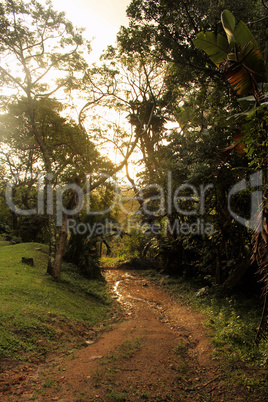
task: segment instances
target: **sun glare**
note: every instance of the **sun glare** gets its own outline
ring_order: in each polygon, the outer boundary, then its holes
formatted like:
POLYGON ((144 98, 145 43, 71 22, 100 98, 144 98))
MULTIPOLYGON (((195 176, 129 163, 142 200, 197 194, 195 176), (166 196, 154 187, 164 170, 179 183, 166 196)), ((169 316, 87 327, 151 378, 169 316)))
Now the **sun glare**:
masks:
POLYGON ((101 0, 99 3, 94 0, 76 0, 75 2, 63 0, 53 0, 53 6, 56 10, 65 12, 68 19, 76 26, 85 28, 84 36, 88 39, 92 41, 92 51, 90 55, 90 61, 97 61, 103 50, 105 50, 107 46, 115 43, 116 35, 118 32, 121 25, 127 26, 128 22, 125 11, 131 0, 113 0, 112 2, 109 0, 101 0))

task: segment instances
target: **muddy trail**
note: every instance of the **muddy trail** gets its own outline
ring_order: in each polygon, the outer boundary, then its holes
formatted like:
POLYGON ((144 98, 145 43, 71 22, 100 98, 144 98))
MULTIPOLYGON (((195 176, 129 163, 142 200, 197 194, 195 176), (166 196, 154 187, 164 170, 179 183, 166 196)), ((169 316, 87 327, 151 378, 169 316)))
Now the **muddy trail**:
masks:
POLYGON ((74 352, 72 356, 55 362, 47 367, 43 366, 25 376, 24 382, 29 388, 17 396, 11 394, 4 400, 15 401, 31 400, 44 401, 140 401, 243 401, 261 400, 246 387, 228 384, 228 375, 216 360, 212 359, 213 349, 207 329, 204 325, 205 317, 190 308, 167 293, 159 286, 141 277, 134 271, 106 269, 105 276, 115 299, 120 303, 120 321, 115 313, 115 322, 108 330, 103 332, 96 341, 89 341, 87 347, 74 352), (43 377, 43 388, 36 387, 43 377), (44 383, 44 372, 47 378, 44 383))

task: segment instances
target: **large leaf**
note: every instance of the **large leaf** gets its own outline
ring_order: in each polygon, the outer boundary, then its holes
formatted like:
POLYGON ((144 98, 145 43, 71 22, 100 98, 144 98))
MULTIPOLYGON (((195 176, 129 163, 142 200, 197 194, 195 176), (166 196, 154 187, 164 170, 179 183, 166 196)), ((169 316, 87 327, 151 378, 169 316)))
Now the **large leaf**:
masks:
POLYGON ((239 64, 243 65, 251 71, 255 78, 257 82, 263 82, 265 78, 265 63, 264 58, 260 50, 252 47, 252 43, 247 43, 242 50, 237 46, 235 51, 229 52, 227 60, 239 64))
POLYGON ((238 64, 230 67, 225 73, 228 80, 232 86, 235 91, 240 95, 246 94, 248 93, 252 93, 253 89, 252 78, 247 69, 245 66, 238 64))
POLYGON ((239 21, 239 22, 235 28, 235 18, 233 14, 228 10, 226 10, 222 12, 221 16, 221 20, 222 24, 227 36, 229 44, 230 43, 236 43, 243 47, 248 43, 252 43, 252 47, 257 48, 258 48, 258 45, 253 35, 250 30, 247 26, 243 21, 239 21))
POLYGON ((221 20, 222 24, 227 36, 229 44, 234 43, 236 42, 235 33, 235 18, 233 14, 228 10, 224 10, 221 15, 221 20))
POLYGON ((236 92, 240 95, 252 94, 256 89, 256 83, 263 81, 264 77, 264 59, 261 53, 258 49, 251 48, 250 46, 246 45, 242 50, 234 52, 228 53, 228 61, 224 65, 225 74, 228 80, 236 92))
POLYGON ((257 82, 263 82, 265 79, 265 63, 264 58, 260 50, 255 48, 254 48, 245 56, 243 60, 243 64, 245 65, 253 71, 255 78, 257 82))
POLYGON ((223 35, 219 34, 216 36, 214 32, 206 31, 208 32, 201 32, 197 34, 197 38, 194 41, 195 46, 200 49, 205 51, 213 62, 218 66, 223 61, 227 60, 227 56, 229 51, 229 45, 227 39, 223 35))
POLYGON ((259 47, 257 42, 253 35, 249 29, 243 21, 239 21, 235 29, 234 34, 236 42, 237 43, 239 43, 241 47, 243 47, 248 43, 252 43, 252 47, 258 49, 259 47))
POLYGON ((193 42, 197 47, 205 51, 213 62, 224 71, 228 80, 234 89, 239 95, 254 94, 258 94, 257 83, 264 82, 265 74, 265 61, 258 47, 258 45, 252 33, 242 20, 235 27, 235 18, 230 11, 226 10, 221 15, 222 24, 227 36, 228 40, 220 34, 216 35, 212 32, 201 32, 197 35, 197 39, 193 42))

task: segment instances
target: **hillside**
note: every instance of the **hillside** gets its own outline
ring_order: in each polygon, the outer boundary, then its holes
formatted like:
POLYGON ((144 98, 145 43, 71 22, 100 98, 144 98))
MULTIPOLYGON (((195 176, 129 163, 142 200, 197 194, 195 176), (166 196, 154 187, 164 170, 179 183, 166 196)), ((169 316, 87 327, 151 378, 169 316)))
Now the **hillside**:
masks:
POLYGON ((3 242, 0 249, 0 306, 0 353, 1 363, 0 367, 2 371, 16 360, 32 362, 43 361, 56 351, 59 355, 71 349, 85 345, 85 341, 96 337, 96 333, 105 325, 112 304, 108 295, 105 281, 88 280, 79 275, 77 268, 70 264, 64 264, 61 281, 56 281, 46 274, 47 246, 36 243, 28 243, 12 245, 7 245, 3 242), (21 262, 23 258, 34 258, 34 267, 21 262))

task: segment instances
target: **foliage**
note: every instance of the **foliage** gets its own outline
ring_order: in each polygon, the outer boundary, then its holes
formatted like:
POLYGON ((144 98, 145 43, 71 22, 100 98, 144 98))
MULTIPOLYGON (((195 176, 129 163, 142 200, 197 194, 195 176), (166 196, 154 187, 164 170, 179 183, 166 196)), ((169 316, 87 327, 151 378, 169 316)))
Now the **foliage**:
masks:
MULTIPOLYGON (((53 10, 51 2, 47 2, 45 6, 34 0, 25 2, 21 1, 6 0, 1 5, 1 12, 0 17, 1 21, 0 42, 1 53, 0 78, 3 88, 10 88, 12 98, 23 95, 30 99, 34 99, 51 95, 61 88, 69 89, 77 84, 78 72, 84 70, 85 62, 79 51, 82 45, 86 45, 82 37, 82 31, 73 27, 72 23, 65 18, 64 13, 59 13, 53 10)), ((2 96, 2 105, 11 100, 2 96)))
MULTIPOLYGON (((105 168, 105 163, 94 146, 85 133, 73 122, 61 116, 62 105, 54 99, 42 99, 36 102, 34 107, 36 120, 35 129, 42 136, 42 148, 38 140, 37 136, 33 136, 31 130, 31 116, 27 99, 23 99, 17 103, 9 106, 9 112, 1 116, 1 141, 3 146, 2 159, 9 169, 9 173, 5 176, 17 180, 12 194, 15 205, 22 209, 36 208, 40 184, 46 187, 46 173, 53 171, 52 179, 50 183, 55 190, 55 184, 60 185, 71 183, 98 169, 105 168)), ((44 198, 44 210, 37 216, 23 216, 13 213, 11 218, 14 233, 25 241, 36 241, 51 242, 52 235, 49 231, 47 212, 51 209, 44 198)), ((67 204, 69 195, 65 192, 63 201, 67 204)))
MULTIPOLYGON (((242 113, 238 116, 245 118, 247 123, 243 125, 244 132, 240 134, 240 138, 245 138, 242 150, 250 159, 249 167, 262 168, 264 186, 263 199, 258 213, 255 217, 255 232, 252 239, 253 246, 252 261, 256 261, 261 279, 264 286, 263 293, 265 297, 263 313, 255 341, 259 343, 260 339, 265 337, 265 331, 267 331, 267 325, 265 317, 268 287, 267 284, 267 271, 268 267, 267 252, 267 240, 268 236, 267 217, 267 130, 266 118, 267 94, 264 89, 267 84, 262 82, 267 78, 267 65, 265 65, 265 59, 257 48, 257 44, 249 29, 241 21, 235 29, 235 18, 229 11, 225 10, 222 14, 222 23, 226 33, 230 47, 234 46, 231 56, 226 53, 231 49, 226 50, 226 45, 225 48, 226 54, 221 53, 222 61, 218 58, 213 60, 216 64, 222 62, 218 65, 224 64, 226 77, 230 83, 234 88, 238 95, 244 94, 253 94, 256 101, 256 109, 252 111, 242 113), (248 122, 254 120, 255 113, 261 120, 255 121, 254 129, 248 122)), ((208 44, 206 40, 206 34, 200 33, 200 37, 197 38, 196 45, 205 50, 211 57, 216 51, 219 57, 219 52, 217 48, 218 43, 208 44)), ((266 36, 266 54, 268 47, 268 42, 266 36)), ((248 96, 242 100, 251 101, 248 96)))
POLYGON ((237 26, 235 26, 235 17, 230 11, 224 10, 221 16, 221 21, 227 37, 227 39, 219 33, 217 35, 213 32, 199 32, 194 42, 197 47, 205 51, 213 62, 223 71, 232 87, 239 95, 250 94, 258 95, 258 83, 263 82, 265 73, 265 60, 253 35, 244 22, 240 20, 237 26))
MULTIPOLYGON (((79 75, 86 68, 86 63, 79 50, 84 44, 80 29, 76 30, 70 22, 65 19, 64 14, 55 12, 49 2, 44 6, 33 0, 26 3, 21 1, 6 0, 1 6, 1 21, 0 44, 2 56, 0 66, 0 80, 2 84, 3 92, 0 99, 2 111, 7 113, 2 116, 2 126, 4 133, 3 143, 10 143, 3 153, 12 177, 22 173, 25 177, 24 190, 28 191, 35 184, 40 167, 47 174, 62 173, 68 169, 70 163, 74 162, 75 156, 66 143, 66 136, 63 140, 64 134, 71 136, 78 134, 78 130, 71 127, 71 123, 66 124, 60 115, 61 108, 58 102, 48 99, 60 91, 78 87, 79 75), (14 159, 10 154, 15 149, 14 159), (64 159, 60 158, 60 153, 64 159)), ((48 265, 49 271, 55 263, 56 241, 52 216, 48 217, 49 225, 50 257, 48 265)), ((68 141, 70 146, 70 137, 68 141)))
MULTIPOLYGON (((62 14, 53 11, 50 2, 45 7, 34 1, 25 3, 6 0, 1 9, 0 47, 4 56, 0 65, 3 90, 11 89, 11 98, 1 97, 4 113, 1 117, 2 160, 9 169, 9 177, 19 174, 20 182, 13 199, 23 208, 33 207, 36 201, 37 179, 40 170, 54 175, 54 182, 45 182, 45 186, 76 182, 83 189, 90 173, 92 184, 91 191, 99 187, 96 199, 97 210, 108 203, 111 195, 107 186, 106 191, 102 187, 107 178, 99 177, 102 172, 114 174, 126 165, 126 174, 141 210, 139 224, 160 225, 160 234, 141 233, 125 237, 128 253, 157 260, 163 269, 182 274, 186 271, 192 275, 212 275, 217 283, 225 283, 241 261, 248 260, 249 232, 232 220, 228 208, 228 189, 265 163, 265 105, 262 84, 265 62, 261 52, 264 47, 263 28, 266 20, 262 18, 263 6, 259 0, 213 2, 203 1, 175 2, 171 0, 133 0, 127 10, 131 25, 120 29, 117 47, 109 47, 103 57, 103 66, 88 66, 84 57, 89 48, 82 35, 62 14), (169 190, 167 182, 168 175, 172 175, 172 188, 177 189, 186 184, 200 188, 201 184, 213 186, 213 191, 205 193, 205 210, 200 211, 188 187, 182 194, 189 199, 179 205, 186 213, 180 214, 174 205, 168 213, 160 211, 157 185, 162 187, 166 196, 169 190), (206 233, 199 236, 165 232, 166 225, 193 224, 200 219, 213 226, 214 233, 206 233), (73 93, 78 93, 85 103, 80 112, 78 124, 64 116, 73 93), (252 105, 252 100, 245 98, 239 102, 234 91, 224 80, 224 75, 239 94, 251 92, 261 107, 256 114, 243 109, 243 103, 252 105), (129 173, 127 161, 137 146, 140 151, 140 171, 136 183, 129 173), (115 148, 122 160, 116 167, 100 156, 99 149, 115 148), (70 96, 64 106, 52 97, 62 95, 64 90, 70 96), (158 212, 152 217, 144 212, 144 206, 158 212), (7 61, 15 56, 17 62, 11 67, 7 61), (105 116, 120 113, 120 119, 105 116), (251 159, 251 165, 247 166, 245 154, 251 159), (196 45, 206 51, 210 58, 198 49, 196 45), (257 120, 260 116, 264 121, 257 125, 257 120), (236 26, 234 15, 240 20, 236 26), (259 139, 263 146, 260 154, 259 139), (227 127, 226 118, 231 116, 230 120, 227 127), (124 120, 125 124, 118 124, 118 120, 124 120), (193 207, 194 214, 187 214, 193 207), (225 9, 231 7, 233 14, 225 9)), ((5 222, 13 227, 17 235, 21 236, 30 226, 34 229, 42 224, 42 238, 50 241, 49 271, 56 277, 60 275, 60 265, 67 239, 67 216, 58 234, 55 229, 54 216, 49 214, 48 219, 19 219, 11 215, 5 222)), ((89 239, 85 236, 70 235, 67 257, 70 261, 78 261, 85 274, 96 275, 95 258, 103 242, 110 251, 108 240, 110 234, 106 233, 89 239)), ((249 208, 250 193, 233 198, 237 214, 245 216, 249 208)), ((104 226, 105 217, 86 217, 84 211, 77 218, 77 223, 94 225, 98 222, 104 226)), ((69 191, 64 198, 64 205, 75 206, 75 191, 69 191)), ((33 230, 26 239, 37 240, 37 232, 33 230)), ((116 214, 107 215, 116 221, 116 214)))
POLYGON ((98 161, 99 155, 97 151, 89 140, 84 132, 72 121, 59 115, 64 107, 57 101, 52 99, 44 99, 34 102, 34 106, 30 108, 27 99, 22 99, 17 103, 9 106, 9 112, 1 116, 1 141, 5 146, 5 151, 2 151, 2 158, 4 162, 7 162, 12 176, 24 174, 24 182, 36 181, 37 177, 40 172, 48 172, 48 167, 57 181, 70 182, 77 176, 84 173, 85 165, 91 166, 91 172, 94 168, 94 161, 98 161), (33 135, 32 129, 31 112, 34 108, 36 122, 34 126, 36 134, 33 135), (39 141, 39 135, 42 139, 42 145, 39 141))
MULTIPOLYGON (((252 20, 262 17, 263 9, 260 2, 256 1, 251 1, 243 2, 240 0, 236 2, 228 1, 224 1, 211 3, 210 1, 201 1, 175 2, 171 0, 157 1, 152 0, 146 1, 140 0, 136 0, 131 2, 128 8, 127 13, 130 19, 130 24, 128 28, 122 28, 119 37, 120 44, 124 50, 128 48, 130 52, 135 52, 145 54, 152 53, 156 59, 163 59, 183 65, 185 69, 191 67, 201 72, 204 65, 205 59, 194 51, 194 47, 192 42, 195 38, 196 34, 202 30, 215 29, 220 29, 219 24, 219 16, 224 9, 232 9, 233 13, 240 16, 244 20, 248 20, 249 13, 252 20)), ((265 24, 265 20, 255 27, 256 33, 261 33, 262 28, 265 24)))
POLYGON ((66 261, 76 264, 83 275, 88 278, 102 278, 99 260, 102 255, 104 247, 106 247, 106 254, 109 255, 111 247, 110 243, 113 236, 118 233, 112 229, 114 224, 116 227, 117 211, 111 208, 115 197, 115 192, 113 186, 108 182, 90 194, 90 199, 76 218, 75 227, 70 229, 67 245, 64 257, 66 261), (81 231, 77 230, 80 227, 84 229, 81 231), (87 210, 90 206, 90 211, 87 210))
MULTIPOLYGON (((138 1, 132 1, 128 9, 130 24, 128 28, 122 28, 118 36, 118 48, 122 55, 135 54, 144 59, 148 53, 153 60, 163 60, 167 63, 163 69, 165 89, 156 100, 159 104, 166 102, 169 117, 177 127, 165 134, 165 144, 162 140, 148 156, 144 171, 139 175, 139 190, 150 200, 152 208, 157 209, 157 190, 147 189, 146 185, 156 183, 165 189, 165 196, 168 192, 167 179, 168 174, 172 175, 172 185, 173 190, 188 183, 198 189, 201 184, 211 184, 213 190, 206 193, 204 213, 191 216, 181 216, 174 208, 167 213, 159 213, 152 217, 142 214, 142 222, 160 225, 160 233, 148 240, 146 250, 167 272, 181 275, 185 273, 195 277, 211 275, 213 283, 224 284, 237 271, 242 270, 245 263, 249 271, 249 252, 251 236, 247 229, 238 225, 232 218, 227 208, 228 190, 253 171, 244 156, 245 145, 242 138, 238 141, 240 130, 235 121, 225 121, 229 116, 241 111, 235 92, 225 83, 224 72, 242 94, 251 84, 252 92, 260 102, 261 94, 257 87, 264 78, 264 60, 257 45, 256 36, 262 50, 265 44, 262 33, 265 22, 261 17, 263 6, 258 2, 232 3, 232 10, 238 18, 248 21, 261 19, 259 24, 252 24, 252 29, 240 21, 236 26, 233 14, 225 10, 230 5, 227 0, 212 6, 206 2, 138 1), (192 224, 199 218, 213 226, 213 234, 199 236, 165 232, 165 225, 192 224), (196 48, 195 43, 206 50, 212 58, 213 63, 196 48), (241 86, 245 76, 241 72, 247 72, 247 87, 241 86), (219 20, 219 16, 222 12, 222 25, 219 20), (257 71, 251 73, 254 66, 257 71)), ((249 210, 250 194, 241 193, 239 197, 232 198, 236 212, 241 216, 246 216, 249 210)), ((193 208, 195 200, 183 204, 183 209, 193 208)), ((159 112, 164 116, 164 109, 159 112)), ((189 192, 182 194, 189 197, 189 192)))
MULTIPOLYGON (((65 18, 64 13, 56 13, 49 2, 44 6, 35 1, 24 2, 7 0, 1 7, 1 28, 0 43, 2 56, 0 66, 0 80, 3 85, 3 93, 9 92, 11 97, 1 96, 2 115, 1 120, 2 161, 6 164, 9 171, 9 177, 16 178, 19 189, 17 187, 17 200, 21 207, 29 208, 36 193, 41 173, 45 176, 43 185, 47 188, 71 183, 82 184, 81 180, 94 171, 101 171, 111 167, 111 163, 105 164, 85 131, 69 118, 64 118, 63 114, 69 106, 72 94, 83 88, 83 77, 88 66, 84 56, 90 48, 82 36, 82 30, 77 29, 65 18), (52 97, 63 95, 65 90, 65 105, 61 104, 52 97), (67 92, 70 97, 67 101, 67 92)), ((46 211, 48 216, 46 221, 49 234, 48 239, 50 244, 48 271, 54 278, 60 275, 62 256, 66 241, 63 226, 58 237, 56 236, 55 219, 55 210, 49 205, 46 211)), ((75 207, 74 193, 70 191, 64 201, 69 210, 75 207)), ((20 230, 21 219, 16 217, 16 230, 20 230)))
POLYGON ((247 115, 241 130, 246 134, 243 137, 243 143, 246 145, 244 150, 245 154, 248 158, 250 166, 255 169, 263 169, 267 169, 267 158, 268 140, 267 135, 268 127, 267 104, 262 104, 253 110, 247 115))

